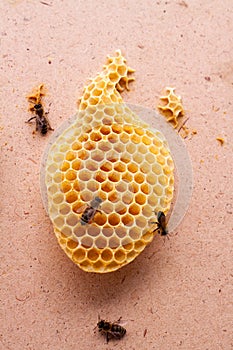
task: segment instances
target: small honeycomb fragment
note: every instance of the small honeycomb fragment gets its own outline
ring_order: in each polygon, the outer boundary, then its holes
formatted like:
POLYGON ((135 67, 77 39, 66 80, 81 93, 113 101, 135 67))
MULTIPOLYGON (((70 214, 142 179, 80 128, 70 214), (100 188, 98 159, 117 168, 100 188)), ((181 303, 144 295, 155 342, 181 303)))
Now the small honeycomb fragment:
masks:
POLYGON ((134 260, 154 238, 154 227, 150 223, 155 216, 155 212, 162 210, 166 215, 170 207, 173 196, 174 182, 174 166, 167 141, 158 130, 153 130, 132 111, 123 101, 120 93, 124 88, 129 89, 128 83, 134 79, 128 76, 134 71, 127 66, 125 59, 118 50, 115 56, 109 57, 103 71, 86 86, 79 104, 79 112, 74 123, 70 126, 59 136, 51 147, 48 155, 46 167, 46 180, 49 214, 54 227, 54 231, 60 245, 70 259, 82 269, 88 272, 104 273, 114 271, 134 260), (94 214, 86 224, 81 220, 83 213, 94 210, 94 214), (98 210, 92 209, 91 204, 94 198, 98 198, 98 210))
POLYGON ((167 119, 168 122, 171 122, 174 128, 177 128, 178 124, 178 118, 182 117, 184 114, 184 109, 182 104, 181 97, 175 94, 175 88, 167 87, 166 90, 166 94, 160 97, 160 98, 164 103, 164 105, 158 105, 158 109, 162 112, 167 119))

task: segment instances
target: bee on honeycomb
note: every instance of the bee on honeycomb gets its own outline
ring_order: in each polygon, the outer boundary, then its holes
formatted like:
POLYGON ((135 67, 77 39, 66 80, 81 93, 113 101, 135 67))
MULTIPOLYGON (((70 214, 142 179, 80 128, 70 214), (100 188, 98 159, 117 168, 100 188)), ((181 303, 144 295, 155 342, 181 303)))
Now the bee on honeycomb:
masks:
POLYGON ((60 134, 49 150, 47 159, 45 180, 47 189, 48 207, 49 215, 54 227, 54 231, 60 245, 70 259, 83 270, 88 272, 105 273, 114 271, 134 260, 152 240, 156 232, 149 222, 154 218, 154 212, 162 211, 166 215, 170 207, 173 196, 174 180, 174 166, 167 141, 159 131, 152 129, 131 110, 123 101, 121 93, 125 88, 129 89, 129 84, 133 79, 130 75, 135 71, 128 67, 119 49, 113 57, 108 56, 107 62, 102 71, 84 89, 83 95, 79 101, 79 109, 76 121, 60 134), (82 208, 90 208, 95 198, 101 198, 101 210, 96 210, 91 219, 83 225, 81 221, 83 214, 82 208))

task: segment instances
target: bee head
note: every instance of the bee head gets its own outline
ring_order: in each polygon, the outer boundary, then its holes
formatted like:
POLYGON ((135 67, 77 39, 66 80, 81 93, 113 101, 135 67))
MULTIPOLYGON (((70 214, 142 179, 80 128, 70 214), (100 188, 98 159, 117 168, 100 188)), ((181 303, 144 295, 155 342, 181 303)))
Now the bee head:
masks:
POLYGON ((36 110, 41 108, 43 106, 39 103, 34 105, 34 109, 36 109, 36 110))
POLYGON ((104 328, 104 324, 105 324, 104 320, 100 320, 97 324, 97 326, 99 329, 103 329, 104 328))

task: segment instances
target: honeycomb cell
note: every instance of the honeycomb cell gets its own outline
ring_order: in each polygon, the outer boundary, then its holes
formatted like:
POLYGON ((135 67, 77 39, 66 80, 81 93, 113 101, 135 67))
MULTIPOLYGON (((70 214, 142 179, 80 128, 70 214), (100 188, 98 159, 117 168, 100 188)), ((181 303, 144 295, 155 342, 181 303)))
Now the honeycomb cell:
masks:
POLYGON ((48 207, 49 215, 54 227, 54 232, 61 247, 72 261, 85 271, 90 272, 104 273, 114 271, 134 260, 146 246, 152 241, 154 234, 150 221, 156 218, 156 212, 162 210, 168 212, 173 198, 174 178, 174 165, 167 142, 162 134, 157 130, 152 129, 127 106, 123 102, 121 93, 124 89, 128 90, 133 70, 127 66, 126 61, 118 50, 116 55, 108 58, 102 72, 93 79, 84 89, 83 95, 79 102, 79 112, 74 123, 64 130, 51 147, 47 159, 45 180, 47 188, 48 207), (85 224, 81 220, 83 213, 91 218, 85 224))

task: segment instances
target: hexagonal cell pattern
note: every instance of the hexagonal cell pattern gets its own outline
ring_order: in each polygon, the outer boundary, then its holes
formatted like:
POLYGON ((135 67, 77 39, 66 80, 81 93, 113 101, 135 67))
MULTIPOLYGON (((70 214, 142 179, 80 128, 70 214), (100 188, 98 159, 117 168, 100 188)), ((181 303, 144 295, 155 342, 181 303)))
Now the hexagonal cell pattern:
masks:
POLYGON ((127 67, 126 61, 118 50, 115 57, 108 57, 108 61, 103 70, 84 90, 80 103, 80 111, 77 115, 77 120, 59 136, 49 151, 46 168, 46 181, 49 213, 59 244, 72 261, 85 271, 103 273, 116 270, 132 261, 146 246, 153 239, 155 227, 149 223, 156 218, 154 212, 161 210, 166 213, 169 209, 173 195, 174 177, 173 172, 174 166, 167 142, 160 132, 152 130, 123 103, 120 93, 132 79, 127 77, 133 70, 127 67))

